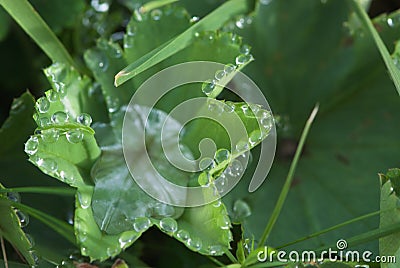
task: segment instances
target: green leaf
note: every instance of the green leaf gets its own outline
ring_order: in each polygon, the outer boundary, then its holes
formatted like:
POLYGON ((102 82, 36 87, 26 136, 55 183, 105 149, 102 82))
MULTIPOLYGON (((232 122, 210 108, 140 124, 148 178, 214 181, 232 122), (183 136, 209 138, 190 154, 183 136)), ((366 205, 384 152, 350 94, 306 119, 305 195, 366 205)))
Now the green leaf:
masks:
MULTIPOLYGON (((35 261, 32 255, 32 246, 25 233, 21 228, 23 223, 20 223, 17 213, 20 215, 24 215, 23 217, 26 217, 22 212, 14 210, 14 209, 11 205, 11 203, 8 199, 6 194, 0 194, 0 213, 2 216, 0 219, 0 237, 3 237, 11 243, 24 257, 27 262, 31 265, 35 265, 35 261)), ((0 183, 0 188, 4 188, 0 183)))
POLYGON ((0 25, 2 25, 0 28, 0 41, 4 40, 6 37, 9 31, 10 27, 10 22, 11 22, 10 18, 7 14, 3 8, 0 8, 0 25))
MULTIPOLYGON (((381 195, 380 208, 384 211, 381 215, 380 220, 380 229, 394 224, 400 224, 400 214, 399 210, 400 200, 400 169, 390 169, 386 175, 381 174, 381 195)), ((400 258, 400 233, 398 232, 382 238, 379 241, 380 252, 379 250, 380 256, 395 256, 396 260, 400 258)), ((382 267, 394 267, 397 265, 394 263, 382 263, 382 267)))
POLYGON ((396 87, 400 96, 400 72, 393 61, 386 46, 375 28, 371 20, 359 1, 355 0, 347 0, 350 4, 368 33, 373 37, 375 43, 378 48, 396 87))
POLYGON ((63 45, 49 27, 43 20, 38 13, 34 12, 34 10, 30 3, 26 0, 19 1, 7 0, 1 0, 0 3, 4 8, 13 18, 36 43, 46 54, 49 58, 55 62, 61 62, 66 64, 75 65, 71 57, 63 45))
MULTIPOLYGON (((378 210, 377 204, 378 194, 374 173, 394 165, 399 157, 399 142, 396 123, 399 119, 399 100, 373 43, 359 27, 352 36, 343 25, 351 12, 344 3, 339 1, 329 1, 325 4, 315 1, 305 3, 273 1, 266 5, 260 1, 251 23, 235 30, 243 36, 245 42, 252 40, 252 53, 258 64, 247 66, 246 71, 262 89, 275 113, 284 119, 278 131, 278 150, 274 164, 263 186, 253 194, 247 194, 246 176, 224 200, 232 216, 235 200, 244 200, 250 207, 252 214, 243 220, 242 224, 247 238, 260 237, 274 205, 286 174, 300 135, 302 125, 315 102, 321 103, 318 119, 313 126, 301 158, 285 205, 267 243, 273 246, 277 246, 353 218, 378 210), (314 14, 305 18, 303 14, 314 14)), ((373 229, 377 224, 376 217, 342 229, 291 247, 297 249, 318 247, 330 241, 353 236, 373 229)), ((386 43, 391 45, 398 37, 399 25, 389 27, 386 16, 373 21, 386 43)), ((367 246, 376 253, 376 242, 367 246)))
POLYGON ((115 82, 116 86, 120 85, 133 77, 158 63, 190 45, 195 37, 195 33, 202 31, 214 31, 221 27, 224 22, 230 17, 239 13, 243 13, 247 12, 249 8, 247 2, 243 0, 233 0, 226 3, 212 12, 203 19, 189 28, 174 39, 163 46, 161 50, 154 50, 147 55, 143 56, 147 58, 143 61, 139 60, 133 63, 119 72, 115 78, 115 82))
POLYGON ((77 23, 75 22, 80 20, 85 7, 85 0, 77 0, 69 1, 67 6, 63 0, 55 0, 51 1, 41 0, 32 0, 31 2, 34 7, 47 23, 50 27, 56 34, 60 33, 63 29, 72 27, 77 23))

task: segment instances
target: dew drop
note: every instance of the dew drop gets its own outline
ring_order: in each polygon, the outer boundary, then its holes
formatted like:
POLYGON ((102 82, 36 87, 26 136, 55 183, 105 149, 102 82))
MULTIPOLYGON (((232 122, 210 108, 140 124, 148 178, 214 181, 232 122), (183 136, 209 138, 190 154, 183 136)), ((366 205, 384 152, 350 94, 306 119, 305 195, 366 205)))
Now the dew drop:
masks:
POLYGON ((221 164, 221 163, 230 159, 230 154, 229 150, 225 149, 220 149, 216 151, 215 156, 216 157, 214 157, 217 164, 221 164))
POLYGON ((13 202, 19 203, 21 200, 20 194, 17 192, 8 192, 7 195, 7 199, 13 202))
POLYGON ((248 105, 245 104, 241 106, 241 108, 243 112, 246 117, 254 117, 254 115, 251 109, 248 105))
POLYGON ((249 145, 247 141, 242 141, 242 140, 240 141, 236 144, 235 149, 238 152, 243 152, 249 150, 249 145))
POLYGON ((175 214, 175 210, 174 207, 171 206, 166 204, 161 203, 156 205, 152 208, 153 210, 155 218, 156 217, 170 217, 174 215, 175 214))
POLYGON ((214 186, 215 186, 217 191, 220 193, 222 193, 223 192, 226 181, 227 180, 225 175, 223 172, 214 182, 214 186))
POLYGON ((221 245, 212 245, 208 247, 208 250, 210 254, 211 255, 215 256, 216 255, 222 255, 224 252, 221 245))
POLYGON ((239 29, 243 29, 245 25, 245 18, 243 17, 241 17, 237 19, 235 23, 236 25, 239 29))
POLYGON ((229 175, 233 177, 235 177, 240 176, 243 171, 243 167, 240 161, 236 160, 234 160, 229 167, 229 175))
POLYGON ((113 113, 117 112, 120 106, 120 103, 118 98, 117 97, 107 96, 106 98, 106 102, 108 107, 108 111, 111 113, 113 113))
POLYGON ((129 231, 122 233, 119 238, 119 241, 118 239, 121 248, 125 248, 126 247, 132 243, 139 237, 137 233, 132 231, 129 231))
POLYGON ((137 30, 136 31, 136 26, 132 24, 128 24, 126 30, 126 34, 131 37, 135 35, 137 30))
POLYGON ((115 256, 119 253, 119 249, 116 247, 108 247, 106 251, 107 251, 107 255, 110 257, 114 257, 115 256))
POLYGON ((59 112, 55 112, 51 117, 51 121, 56 124, 62 124, 67 122, 69 117, 68 114, 62 111, 57 111, 59 112))
POLYGON ((50 104, 49 100, 45 97, 42 97, 38 99, 36 103, 37 110, 41 113, 45 113, 49 110, 50 106, 50 104))
POLYGON ((189 239, 188 238, 187 245, 188 247, 193 250, 196 251, 200 250, 202 247, 202 243, 200 239, 196 237, 194 237, 189 239))
POLYGON ((50 92, 48 96, 48 100, 51 102, 55 102, 59 100, 59 96, 57 92, 54 90, 50 90, 50 92))
POLYGON ((253 147, 259 142, 262 140, 262 134, 260 130, 254 130, 249 136, 249 142, 252 147, 253 147))
POLYGON ((56 161, 50 158, 44 158, 46 159, 42 159, 42 161, 40 161, 39 167, 40 167, 49 173, 53 173, 57 171, 58 166, 56 161))
POLYGON ((15 210, 15 212, 19 221, 20 227, 22 228, 26 227, 29 223, 29 216, 26 214, 19 210, 15 210))
POLYGON ((193 16, 190 20, 191 23, 194 23, 199 21, 200 19, 201 18, 197 16, 193 16))
POLYGON ((79 129, 75 129, 67 132, 66 135, 67 140, 71 143, 78 143, 82 141, 84 137, 84 133, 79 129))
POLYGON ((109 49, 109 53, 112 58, 121 58, 122 56, 122 52, 120 48, 119 47, 119 46, 112 44, 109 49))
POLYGON ((78 195, 78 200, 81 207, 81 208, 85 209, 89 208, 89 207, 91 203, 90 196, 87 194, 83 194, 79 192, 78 191, 77 197, 78 195))
POLYGON ((224 66, 224 72, 227 74, 232 73, 234 70, 235 72, 236 66, 232 64, 228 64, 224 66))
POLYGON ((34 247, 35 243, 34 239, 31 235, 26 233, 25 235, 29 243, 29 247, 32 248, 34 247))
POLYGON ((217 222, 218 226, 222 229, 227 230, 230 228, 230 220, 228 216, 226 215, 220 215, 222 216, 218 217, 217 222))
POLYGON ((210 182, 210 174, 207 172, 203 172, 199 175, 198 180, 199 185, 204 186, 208 186, 210 182))
POLYGON ((250 54, 240 54, 240 55, 236 57, 235 61, 237 65, 242 65, 247 63, 253 59, 252 55, 250 54))
POLYGON ((151 223, 151 222, 148 218, 144 217, 140 217, 135 219, 133 225, 134 229, 136 232, 141 233, 145 231, 150 227, 151 223))
POLYGON ((205 170, 212 167, 213 165, 213 159, 209 157, 205 157, 201 159, 199 163, 199 169, 201 170, 205 170))
POLYGON ((224 105, 224 111, 228 113, 230 113, 234 112, 235 108, 235 105, 231 102, 227 101, 229 102, 225 102, 224 105))
POLYGON ((124 38, 124 48, 132 48, 134 46, 134 42, 135 40, 133 36, 126 35, 124 38))
POLYGON ((249 45, 246 44, 242 46, 241 45, 240 52, 241 53, 245 55, 248 55, 250 53, 251 47, 249 45))
POLYGON ((89 252, 87 248, 85 247, 81 247, 81 251, 82 255, 87 256, 89 256, 89 252))
POLYGON ((51 128, 52 129, 43 130, 42 134, 42 138, 44 142, 49 143, 53 143, 57 141, 59 137, 59 131, 57 129, 51 128))
POLYGON ((249 204, 242 200, 236 200, 234 203, 233 208, 233 212, 235 220, 239 222, 243 221, 243 219, 250 216, 251 214, 251 209, 249 205, 249 204))
POLYGON ((64 181, 68 183, 72 183, 75 180, 73 176, 64 171, 61 171, 59 174, 60 177, 62 181, 64 181))
POLYGON ((39 124, 37 125, 43 128, 50 125, 50 119, 46 117, 42 117, 40 118, 39 118, 37 123, 39 124))
POLYGON ((78 121, 76 122, 85 126, 90 126, 92 122, 92 119, 90 115, 85 113, 83 113, 79 115, 76 120, 78 121))
POLYGON ((213 99, 210 99, 208 104, 208 108, 209 110, 217 115, 221 115, 224 111, 224 107, 225 105, 223 103, 213 99))
POLYGON ((38 138, 34 136, 31 136, 29 140, 25 143, 25 152, 30 155, 32 155, 36 153, 38 149, 39 143, 38 138))
POLYGON ((215 80, 219 81, 220 80, 224 78, 225 74, 226 74, 224 70, 218 70, 217 72, 216 70, 215 76, 215 80))
POLYGON ((182 229, 178 231, 176 235, 178 239, 185 242, 186 240, 187 242, 189 238, 190 240, 190 236, 188 232, 182 229))
POLYGON ((388 18, 387 21, 388 26, 390 27, 394 27, 394 23, 392 18, 388 18))
POLYGON ((264 130, 264 131, 268 131, 267 132, 271 129, 273 124, 273 120, 271 116, 267 116, 269 117, 264 117, 260 119, 260 123, 264 130))
POLYGON ((54 82, 54 86, 56 91, 60 96, 60 97, 64 97, 66 95, 65 88, 65 84, 61 82, 56 82, 58 81, 54 82))
POLYGON ((153 20, 158 21, 161 19, 162 15, 162 11, 159 9, 155 9, 151 11, 150 15, 153 20))
POLYGON ((271 3, 273 1, 271 0, 260 0, 260 4, 265 5, 267 5, 271 3))
POLYGON ((109 9, 110 5, 108 1, 109 0, 91 0, 91 5, 95 11, 96 10, 98 12, 107 12, 109 9))
POLYGON ((209 80, 203 83, 201 88, 202 88, 203 93, 207 95, 208 96, 210 96, 212 93, 215 87, 215 81, 213 80, 209 80))
POLYGON ((55 63, 53 64, 45 70, 45 75, 46 73, 47 77, 50 77, 53 82, 54 83, 60 81, 67 81, 68 79, 68 70, 63 64, 59 63, 55 63))
POLYGON ((220 207, 222 204, 221 200, 219 199, 217 200, 212 203, 213 207, 220 207))
POLYGON ((172 233, 176 232, 178 227, 177 223, 174 219, 167 217, 168 218, 163 218, 160 222, 160 226, 163 231, 168 233, 172 233))

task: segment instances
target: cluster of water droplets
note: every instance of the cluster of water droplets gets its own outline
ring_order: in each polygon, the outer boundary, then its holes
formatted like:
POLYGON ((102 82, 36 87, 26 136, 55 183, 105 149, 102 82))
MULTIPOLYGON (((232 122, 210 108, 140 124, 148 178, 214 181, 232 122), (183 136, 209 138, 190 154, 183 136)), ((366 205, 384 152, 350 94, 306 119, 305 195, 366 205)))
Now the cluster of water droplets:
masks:
POLYGON ((164 17, 173 16, 177 18, 181 18, 188 17, 188 13, 184 8, 176 6, 167 5, 162 8, 158 8, 151 10, 147 10, 143 7, 139 7, 135 8, 133 15, 133 20, 131 20, 126 29, 126 33, 124 36, 124 48, 130 48, 134 47, 135 43, 135 37, 137 33, 139 25, 138 23, 146 22, 146 23, 150 22, 161 23, 164 17))
MULTIPOLYGON (((14 211, 18 221, 20 228, 24 228, 28 226, 29 222, 29 215, 22 211, 14 207, 14 211)), ((29 243, 29 252, 31 255, 35 263, 36 264, 32 267, 36 267, 36 266, 38 262, 38 258, 33 248, 35 244, 35 242, 32 236, 26 233, 25 232, 25 236, 29 243)), ((10 201, 16 203, 20 203, 21 201, 21 197, 19 193, 17 192, 7 192, 5 197, 10 201)))
POLYGON ((221 88, 225 86, 233 76, 236 71, 244 65, 248 63, 253 60, 253 56, 250 53, 251 47, 245 44, 240 47, 240 54, 235 59, 235 64, 225 64, 224 69, 216 71, 213 79, 208 80, 203 83, 201 87, 202 91, 206 96, 211 97, 215 97, 221 90, 221 88))

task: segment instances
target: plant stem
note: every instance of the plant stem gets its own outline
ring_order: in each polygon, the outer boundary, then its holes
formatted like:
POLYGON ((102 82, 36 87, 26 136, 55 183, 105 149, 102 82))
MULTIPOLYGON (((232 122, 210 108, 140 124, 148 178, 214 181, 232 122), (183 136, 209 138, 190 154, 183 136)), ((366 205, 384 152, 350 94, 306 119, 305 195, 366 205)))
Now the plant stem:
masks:
POLYGON ((15 187, 17 188, 12 188, 0 189, 0 193, 7 192, 29 193, 48 194, 60 195, 65 196, 74 196, 76 192, 76 190, 71 188, 61 187, 15 187))
POLYGON ((61 62, 76 67, 74 61, 58 38, 27 0, 0 0, 0 3, 10 15, 36 43, 53 62, 61 62))
POLYGON ((357 15, 365 29, 371 34, 374 41, 384 61, 389 72, 396 87, 398 93, 400 96, 400 72, 397 68, 392 59, 385 45, 367 14, 362 6, 361 7, 360 1, 356 0, 348 0, 348 2, 354 11, 357 15))
POLYGON ((2 251, 3 257, 5 268, 8 268, 8 263, 6 251, 5 246, 4 240, 2 236, 0 236, 1 247, 2 251))
POLYGON ((258 246, 260 247, 264 245, 270 234, 279 216, 289 191, 300 156, 307 136, 313 121, 318 111, 319 105, 317 104, 314 108, 311 114, 306 123, 300 139, 299 144, 296 150, 295 155, 290 167, 285 183, 281 192, 279 196, 276 204, 269 220, 260 239, 258 246))
POLYGON ((225 267, 227 265, 225 265, 221 262, 219 261, 215 258, 211 256, 207 256, 209 260, 210 260, 217 265, 221 267, 225 267))
MULTIPOLYGON (((395 223, 390 225, 383 228, 374 229, 374 230, 346 239, 347 245, 346 249, 347 248, 365 243, 369 242, 376 239, 390 235, 397 232, 400 232, 400 225, 399 223, 395 223)), ((316 252, 320 252, 323 250, 336 247, 336 243, 329 246, 317 249, 316 252)))
POLYGON ((228 249, 225 253, 228 258, 229 258, 232 263, 238 263, 238 261, 232 253, 231 253, 228 249))
POLYGON ((60 220, 41 211, 33 208, 29 206, 16 202, 11 202, 12 206, 25 212, 34 217, 51 228, 62 236, 67 240, 73 244, 76 244, 73 227, 65 222, 60 220))
POLYGON ((376 211, 371 213, 370 213, 344 222, 312 234, 306 236, 285 244, 276 248, 277 249, 285 248, 286 247, 297 243, 302 242, 308 239, 313 238, 326 233, 340 228, 358 221, 364 220, 364 219, 378 215, 384 211, 376 211))

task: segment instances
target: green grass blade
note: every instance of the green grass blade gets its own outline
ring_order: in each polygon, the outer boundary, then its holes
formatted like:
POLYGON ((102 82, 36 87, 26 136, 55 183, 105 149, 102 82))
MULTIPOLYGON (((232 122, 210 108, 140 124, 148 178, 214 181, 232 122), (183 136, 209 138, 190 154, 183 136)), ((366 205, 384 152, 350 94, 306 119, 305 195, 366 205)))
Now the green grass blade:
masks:
POLYGON ((264 245, 272 230, 279 216, 282 209, 290 188, 299 159, 307 136, 313 121, 318 111, 319 105, 317 104, 311 113, 309 118, 306 123, 300 139, 299 144, 296 150, 295 155, 290 167, 285 183, 281 192, 279 196, 276 204, 269 220, 260 239, 259 247, 264 245))
POLYGON ((211 13, 172 40, 163 45, 162 44, 162 49, 158 48, 148 53, 138 60, 129 65, 118 73, 115 77, 115 86, 118 86, 135 76, 185 48, 191 43, 195 37, 195 33, 207 30, 217 30, 231 17, 238 14, 248 13, 250 7, 247 0, 231 0, 222 5, 211 13))
POLYGON ((156 0, 144 4, 139 10, 139 12, 144 13, 148 12, 154 9, 159 8, 165 5, 179 1, 180 0, 156 0))
POLYGON ((76 243, 74 233, 73 226, 68 224, 67 223, 45 213, 41 211, 20 203, 14 202, 12 202, 12 206, 25 212, 37 219, 51 228, 65 238, 65 239, 74 244, 76 243))
POLYGON ((304 241, 321 235, 340 228, 359 221, 378 215, 383 212, 385 211, 378 211, 372 212, 350 220, 333 226, 314 233, 295 240, 285 244, 278 247, 276 248, 279 249, 284 248, 304 241))
POLYGON ((41 17, 27 0, 0 0, 0 4, 23 29, 36 43, 46 54, 53 62, 60 62, 75 66, 74 61, 60 41, 41 17))
MULTIPOLYGON (((372 241, 376 240, 376 239, 390 235, 397 232, 400 232, 400 225, 399 223, 395 223, 390 225, 383 228, 378 228, 347 239, 345 239, 347 243, 347 248, 348 248, 362 244, 372 241)), ((316 252, 320 252, 327 249, 332 248, 336 248, 336 243, 334 244, 317 249, 316 252)))
POLYGON ((357 15, 365 29, 370 33, 373 38, 380 53, 386 65, 394 83, 400 96, 400 72, 397 68, 392 59, 385 45, 371 21, 366 12, 358 0, 348 0, 349 3, 354 11, 357 15))
POLYGON ((0 193, 7 192, 29 193, 48 194, 58 195, 63 196, 74 196, 76 192, 76 190, 71 188, 61 187, 15 187, 17 188, 12 188, 0 189, 0 193))

